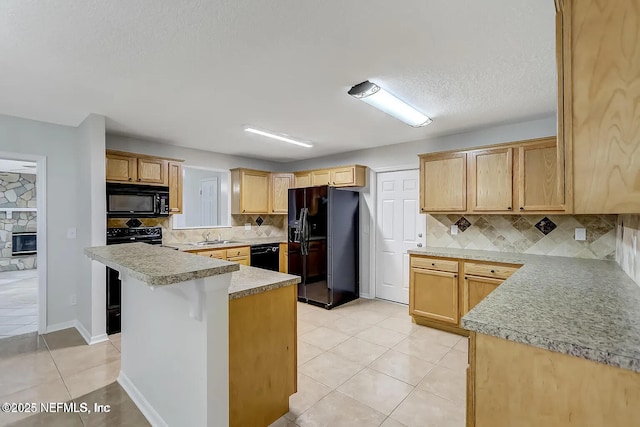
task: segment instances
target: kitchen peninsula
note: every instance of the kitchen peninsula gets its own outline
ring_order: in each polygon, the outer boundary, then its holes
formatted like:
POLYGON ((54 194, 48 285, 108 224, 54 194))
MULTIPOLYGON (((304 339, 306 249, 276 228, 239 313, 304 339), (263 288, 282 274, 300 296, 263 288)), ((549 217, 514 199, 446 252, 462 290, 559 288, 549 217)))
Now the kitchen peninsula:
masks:
POLYGON ((522 266, 462 318, 462 327, 470 332, 467 386, 467 427, 547 426, 551 427, 584 426, 620 426, 637 425, 640 418, 640 344, 640 289, 614 261, 596 260, 475 250, 426 247, 408 251, 412 256, 425 257, 443 262, 459 262, 461 275, 469 263, 488 262, 522 266))
POLYGON ((254 268, 141 243, 85 248, 86 256, 119 271, 122 282, 122 339, 121 370, 118 381, 153 425, 268 425, 288 411, 288 397, 296 391, 296 301, 298 277, 254 268))

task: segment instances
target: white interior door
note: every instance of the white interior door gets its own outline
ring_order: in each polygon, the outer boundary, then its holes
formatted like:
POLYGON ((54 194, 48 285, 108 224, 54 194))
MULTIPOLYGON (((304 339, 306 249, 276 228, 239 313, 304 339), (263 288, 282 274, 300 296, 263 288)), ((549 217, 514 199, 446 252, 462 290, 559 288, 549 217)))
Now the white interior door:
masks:
POLYGON ((408 304, 409 296, 409 257, 406 250, 414 248, 420 244, 424 245, 426 222, 425 214, 419 214, 419 170, 412 170, 377 173, 376 252, 376 297, 401 303, 408 304))
POLYGON ((206 225, 210 226, 214 225, 218 225, 218 211, 217 207, 218 199, 218 177, 212 177, 201 180, 200 192, 201 200, 201 225, 206 225))

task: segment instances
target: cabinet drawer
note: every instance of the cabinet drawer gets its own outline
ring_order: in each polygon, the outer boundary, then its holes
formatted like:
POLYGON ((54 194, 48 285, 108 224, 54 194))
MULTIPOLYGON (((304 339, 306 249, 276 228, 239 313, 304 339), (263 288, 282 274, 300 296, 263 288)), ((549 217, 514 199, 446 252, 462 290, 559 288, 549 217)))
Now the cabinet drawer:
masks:
POLYGON ((224 250, 208 250, 204 251, 200 251, 196 252, 197 255, 206 256, 211 258, 224 259, 226 258, 226 251, 224 250))
POLYGON ((235 262, 246 266, 250 266, 250 260, 249 256, 240 256, 236 257, 231 257, 227 258, 227 261, 231 262, 235 262))
POLYGON ((250 255, 250 247, 246 246, 247 247, 240 247, 228 249, 226 251, 226 258, 231 258, 235 257, 248 256, 250 255))
POLYGON ((458 269, 458 261, 453 261, 437 259, 412 256, 410 263, 411 267, 422 268, 434 270, 453 272, 457 273, 458 269))
POLYGON ((510 267, 473 263, 464 263, 464 273, 466 274, 485 277, 494 278, 506 279, 519 269, 519 267, 510 267))

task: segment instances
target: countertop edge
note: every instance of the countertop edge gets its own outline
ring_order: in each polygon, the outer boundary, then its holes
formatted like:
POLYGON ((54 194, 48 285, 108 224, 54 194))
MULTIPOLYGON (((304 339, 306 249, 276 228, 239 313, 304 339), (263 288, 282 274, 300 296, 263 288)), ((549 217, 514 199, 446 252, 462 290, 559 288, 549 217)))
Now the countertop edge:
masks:
POLYGON ((248 289, 241 290, 233 292, 229 294, 229 300, 237 299, 277 289, 288 286, 296 285, 301 282, 299 277, 297 278, 293 278, 280 281, 248 289))
POLYGON ((88 248, 84 248, 85 255, 92 260, 99 262, 113 269, 146 283, 151 286, 163 286, 203 278, 234 272, 239 270, 239 265, 234 263, 227 263, 229 264, 216 267, 169 275, 157 276, 151 276, 131 269, 106 258, 100 256, 96 254, 88 248))
POLYGON ((640 373, 640 360, 631 357, 603 351, 553 339, 549 339, 544 337, 517 331, 503 327, 489 325, 472 320, 462 318, 462 327, 473 332, 508 340, 509 341, 521 344, 528 345, 550 351, 580 358, 586 360, 640 373))

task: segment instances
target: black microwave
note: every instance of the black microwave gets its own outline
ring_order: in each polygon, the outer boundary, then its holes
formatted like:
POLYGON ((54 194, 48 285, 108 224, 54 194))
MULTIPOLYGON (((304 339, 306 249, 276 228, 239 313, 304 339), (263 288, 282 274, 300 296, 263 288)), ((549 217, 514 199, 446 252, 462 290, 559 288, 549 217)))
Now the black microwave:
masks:
POLYGON ((106 192, 107 194, 107 215, 110 217, 164 217, 169 216, 169 191, 168 187, 158 186, 150 186, 108 183, 107 184, 106 192))

